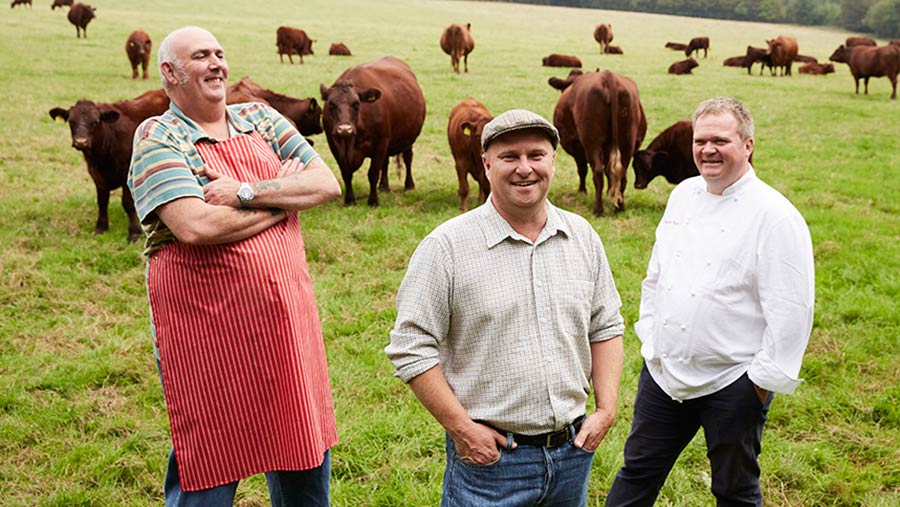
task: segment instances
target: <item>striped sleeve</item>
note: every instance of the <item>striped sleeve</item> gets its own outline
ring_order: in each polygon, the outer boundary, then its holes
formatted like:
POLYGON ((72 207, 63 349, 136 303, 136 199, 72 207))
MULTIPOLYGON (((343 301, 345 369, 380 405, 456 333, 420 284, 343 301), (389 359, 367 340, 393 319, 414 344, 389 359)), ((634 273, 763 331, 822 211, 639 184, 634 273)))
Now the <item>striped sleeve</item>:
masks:
POLYGON ((281 114, 276 111, 271 111, 274 113, 273 124, 278 145, 277 151, 282 160, 287 160, 293 158, 299 158, 303 164, 307 164, 313 159, 319 156, 313 148, 306 140, 281 114))
POLYGON ((162 140, 153 131, 163 126, 152 119, 147 124, 141 125, 136 132, 131 165, 129 171, 128 184, 133 195, 136 211, 141 222, 145 223, 158 207, 173 200, 184 197, 197 197, 203 199, 204 195, 200 183, 189 167, 183 153, 177 147, 162 140))

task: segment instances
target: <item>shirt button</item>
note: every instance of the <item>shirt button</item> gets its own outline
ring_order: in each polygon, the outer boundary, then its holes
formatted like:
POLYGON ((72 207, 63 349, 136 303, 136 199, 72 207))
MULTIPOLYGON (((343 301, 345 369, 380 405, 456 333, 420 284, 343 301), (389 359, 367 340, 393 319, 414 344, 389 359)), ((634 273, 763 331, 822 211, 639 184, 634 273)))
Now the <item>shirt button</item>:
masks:
POLYGON ((724 233, 725 232, 725 228, 724 227, 719 230, 724 233))
POLYGON ((667 320, 663 320, 662 324, 663 326, 667 326, 667 322, 668 324, 667 320))
POLYGON ((680 328, 682 331, 686 331, 687 330, 687 326, 685 325, 681 325, 680 328))
POLYGON ((668 355, 669 354, 665 353, 661 356, 665 359, 668 359, 668 355))
POLYGON ((692 298, 693 297, 695 296, 695 292, 692 291, 690 294, 692 298))
POLYGON ((540 280, 538 280, 534 282, 537 287, 541 287, 542 286, 542 282, 540 280))

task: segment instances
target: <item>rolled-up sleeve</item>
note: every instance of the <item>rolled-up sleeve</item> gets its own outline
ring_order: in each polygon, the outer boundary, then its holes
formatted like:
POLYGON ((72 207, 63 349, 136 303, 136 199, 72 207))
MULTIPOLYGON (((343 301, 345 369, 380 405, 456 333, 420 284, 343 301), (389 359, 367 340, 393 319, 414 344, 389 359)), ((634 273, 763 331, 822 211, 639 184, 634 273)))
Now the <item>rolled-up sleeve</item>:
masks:
POLYGON ((596 268, 593 298, 592 303, 589 342, 595 342, 604 341, 622 335, 624 331, 624 319, 620 312, 621 302, 603 246, 599 236, 595 236, 594 248, 596 268))
POLYGON ((417 248, 410 261, 406 274, 398 292, 397 301, 398 312, 394 328, 390 334, 390 343, 384 350, 396 369, 395 375, 406 382, 439 364, 439 344, 447 336, 450 322, 450 300, 452 288, 452 268, 450 257, 437 238, 427 237, 417 248))

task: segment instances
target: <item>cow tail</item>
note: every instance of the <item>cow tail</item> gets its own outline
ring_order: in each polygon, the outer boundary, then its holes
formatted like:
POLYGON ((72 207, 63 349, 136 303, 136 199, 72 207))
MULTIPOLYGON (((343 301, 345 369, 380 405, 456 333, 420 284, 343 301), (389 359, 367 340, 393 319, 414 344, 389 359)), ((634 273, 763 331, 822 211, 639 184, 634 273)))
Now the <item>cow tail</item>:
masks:
POLYGON ((402 170, 402 159, 401 154, 396 154, 394 157, 395 162, 396 166, 396 171, 398 180, 402 180, 403 179, 402 170))

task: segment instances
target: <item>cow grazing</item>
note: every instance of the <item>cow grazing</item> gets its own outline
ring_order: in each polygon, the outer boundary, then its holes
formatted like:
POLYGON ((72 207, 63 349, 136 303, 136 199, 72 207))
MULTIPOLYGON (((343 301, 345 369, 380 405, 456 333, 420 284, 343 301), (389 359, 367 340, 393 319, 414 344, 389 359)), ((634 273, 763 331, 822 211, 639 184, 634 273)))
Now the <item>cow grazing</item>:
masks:
POLYGON ((674 42, 667 42, 665 45, 666 48, 673 50, 680 51, 684 51, 689 46, 686 44, 674 42))
POLYGON ((818 63, 818 61, 816 57, 805 55, 797 54, 794 59, 795 62, 804 63, 818 63))
POLYGON ((256 101, 270 105, 291 122, 303 136, 310 136, 323 132, 321 121, 322 110, 314 97, 299 99, 287 96, 262 87, 247 76, 244 76, 236 83, 229 86, 226 93, 227 97, 226 101, 230 104, 234 103, 256 101))
POLYGON ((645 189, 656 176, 664 176, 669 183, 677 184, 685 179, 699 174, 693 159, 692 150, 692 121, 678 121, 664 130, 650 143, 646 149, 637 151, 634 155, 633 167, 635 172, 635 179, 634 188, 639 189, 645 189))
POLYGON ((61 118, 69 123, 73 148, 82 152, 90 175, 94 182, 97 194, 98 214, 94 235, 108 231, 108 208, 110 191, 122 187, 122 204, 129 218, 129 241, 136 241, 143 235, 135 210, 131 193, 126 183, 132 152, 132 142, 136 127, 146 118, 163 113, 169 107, 169 99, 162 88, 144 93, 135 99, 109 103, 97 103, 87 100, 80 100, 69 109, 53 108, 48 112, 53 119, 61 118))
POLYGON ((839 46, 829 58, 833 62, 848 63, 856 85, 856 92, 858 96, 859 80, 863 78, 865 87, 865 94, 868 94, 868 82, 870 77, 886 77, 890 80, 892 87, 891 99, 896 99, 897 77, 900 66, 900 45, 890 45, 875 47, 862 46, 848 47, 843 45, 839 46))
POLYGON ((620 46, 611 45, 608 45, 607 48, 607 54, 613 54, 620 55, 625 54, 620 46))
POLYGON ((13 0, 11 3, 11 8, 12 8, 18 5, 26 5, 30 7, 34 7, 32 5, 32 0, 13 0))
POLYGON ((582 68, 582 61, 576 56, 559 54, 554 53, 547 56, 542 59, 542 65, 549 67, 569 67, 582 68))
POLYGON ((304 30, 285 26, 280 26, 276 32, 276 44, 281 63, 283 63, 283 57, 286 53, 289 58, 289 62, 293 64, 292 54, 296 54, 299 56, 300 64, 303 64, 303 55, 313 55, 312 44, 315 41, 310 38, 304 30))
POLYGON ((877 42, 873 38, 862 36, 852 36, 846 38, 845 45, 848 47, 860 46, 864 46, 877 47, 877 42))
POLYGON ((647 123, 639 98, 637 86, 632 79, 609 71, 582 73, 574 69, 566 79, 551 77, 548 81, 550 85, 562 92, 554 110, 553 121, 559 131, 561 145, 575 160, 580 181, 579 191, 586 192, 585 180, 589 163, 592 170, 595 192, 593 213, 598 216, 603 214, 602 191, 605 176, 608 184, 607 193, 616 211, 624 210, 624 193, 627 175, 627 168, 635 151, 640 147, 646 133, 647 123))
POLYGON ((76 27, 77 38, 81 38, 81 32, 83 31, 85 39, 87 37, 86 32, 86 28, 88 24, 95 16, 96 8, 92 7, 89 5, 81 3, 74 3, 70 8, 67 16, 69 21, 76 27))
POLYGON ((595 41, 599 43, 600 47, 600 53, 605 54, 609 52, 608 47, 613 38, 613 32, 610 23, 603 23, 595 26, 594 34, 593 34, 595 41))
POLYGON ((55 10, 57 7, 62 8, 63 6, 67 6, 71 7, 73 2, 72 0, 54 0, 52 5, 51 6, 51 10, 55 10))
POLYGON ((358 65, 345 70, 330 88, 322 83, 320 88, 323 105, 323 126, 330 149, 339 166, 345 187, 345 205, 355 205, 355 197, 352 186, 352 175, 362 164, 364 158, 369 157, 372 161, 367 175, 370 185, 369 206, 378 206, 377 186, 384 191, 389 191, 387 172, 390 156, 401 154, 406 167, 405 190, 413 190, 414 184, 411 169, 414 143, 421 131, 426 112, 424 95, 412 71, 404 61, 388 56, 373 62, 358 65))
POLYGON ((458 195, 460 199, 459 209, 464 212, 467 208, 467 199, 469 192, 468 176, 470 175, 479 184, 479 203, 484 203, 490 192, 490 183, 486 176, 482 160, 481 136, 484 125, 493 118, 485 105, 470 97, 457 104, 451 111, 448 123, 448 141, 455 163, 455 167, 458 179, 458 195))
POLYGON ((795 38, 786 36, 780 36, 774 39, 766 41, 768 45, 772 66, 776 69, 781 69, 781 76, 790 76, 792 64, 798 53, 798 46, 795 38))
POLYGON ((148 79, 148 68, 152 45, 152 42, 148 34, 142 30, 135 30, 129 36, 126 42, 125 50, 131 65, 133 73, 132 78, 137 80, 138 76, 138 66, 142 67, 144 80, 148 79))
POLYGON ((799 73, 805 74, 822 75, 830 74, 835 72, 834 65, 830 63, 824 64, 816 62, 812 63, 807 63, 803 65, 798 68, 799 73))
POLYGON ((467 60, 468 54, 474 50, 474 40, 471 34, 471 24, 467 23, 465 27, 459 24, 452 24, 445 28, 440 38, 440 48, 447 54, 451 56, 451 63, 454 73, 460 74, 459 66, 460 58, 464 63, 464 72, 468 72, 467 60))
POLYGON ((700 65, 694 58, 689 58, 684 60, 672 63, 668 69, 668 73, 677 75, 692 74, 692 69, 700 65))
POLYGON ((742 55, 734 56, 726 58, 723 62, 723 66, 736 67, 740 67, 742 68, 746 66, 746 56, 742 55))
POLYGON ((762 48, 750 46, 748 44, 745 56, 745 64, 749 76, 751 73, 752 65, 757 62, 761 62, 760 75, 762 75, 766 66, 770 69, 770 74, 774 75, 774 71, 771 58, 771 54, 767 48, 762 48))
POLYGON ((339 42, 337 43, 332 43, 329 49, 329 55, 346 56, 351 56, 351 53, 349 49, 344 43, 339 42))
POLYGON ((699 58, 699 52, 701 48, 704 52, 704 58, 706 58, 709 47, 709 37, 696 37, 691 39, 687 46, 684 50, 685 56, 690 57, 695 51, 699 58))

